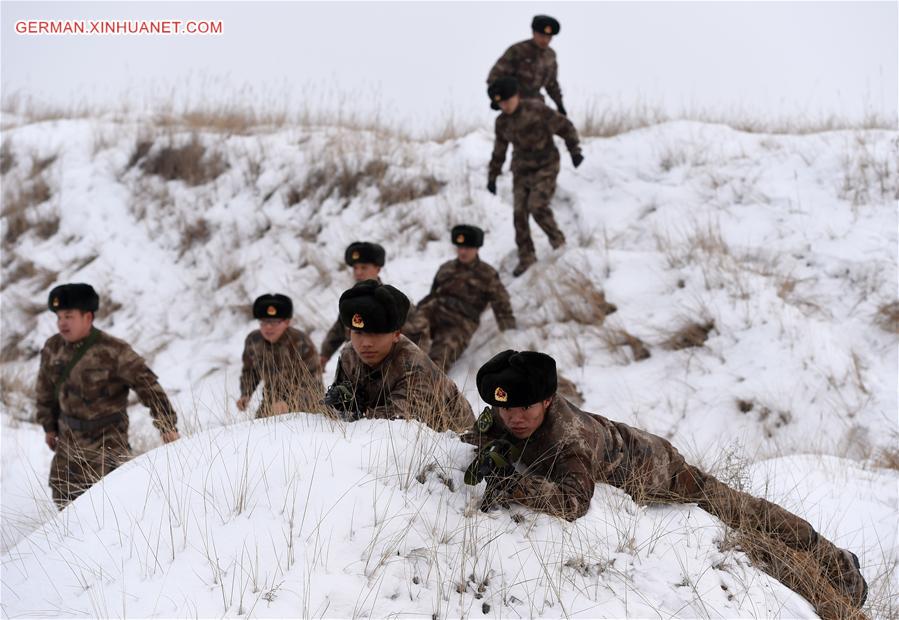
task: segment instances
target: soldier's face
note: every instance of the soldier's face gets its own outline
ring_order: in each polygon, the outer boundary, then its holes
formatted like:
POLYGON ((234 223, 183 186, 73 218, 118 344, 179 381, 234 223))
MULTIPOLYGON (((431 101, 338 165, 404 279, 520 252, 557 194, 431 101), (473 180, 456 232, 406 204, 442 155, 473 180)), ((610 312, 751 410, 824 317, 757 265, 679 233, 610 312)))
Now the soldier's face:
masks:
POLYGON ((369 263, 357 263, 352 266, 353 273, 353 277, 356 282, 359 282, 370 279, 378 279, 381 268, 375 264, 369 263))
POLYGON ((351 343, 353 348, 365 364, 371 367, 374 367, 381 363, 391 351, 393 346, 399 339, 400 335, 399 331, 380 334, 362 332, 356 330, 352 330, 350 335, 351 343))
POLYGON ((466 264, 473 262, 478 255, 478 248, 464 247, 457 247, 457 256, 459 261, 466 264))
POLYGON ((523 439, 531 436, 542 424, 544 420, 546 411, 551 402, 551 398, 531 405, 527 407, 518 407, 510 408, 496 407, 497 410, 503 423, 516 438, 523 439))
POLYGON ((290 323, 289 319, 264 319, 260 321, 260 330, 261 334, 266 341, 270 343, 274 343, 278 341, 287 329, 290 323))
POLYGON ((78 310, 61 310, 56 313, 57 317, 57 325, 58 331, 65 341, 70 343, 77 342, 86 338, 89 334, 91 329, 93 318, 93 313, 89 312, 82 312, 78 310))
POLYGON ((533 34, 533 39, 536 44, 542 49, 547 49, 550 45, 553 35, 534 31, 533 34))
POLYGON ((517 109, 519 105, 520 101, 520 96, 517 94, 505 100, 500 101, 498 105, 504 114, 513 114, 517 109))

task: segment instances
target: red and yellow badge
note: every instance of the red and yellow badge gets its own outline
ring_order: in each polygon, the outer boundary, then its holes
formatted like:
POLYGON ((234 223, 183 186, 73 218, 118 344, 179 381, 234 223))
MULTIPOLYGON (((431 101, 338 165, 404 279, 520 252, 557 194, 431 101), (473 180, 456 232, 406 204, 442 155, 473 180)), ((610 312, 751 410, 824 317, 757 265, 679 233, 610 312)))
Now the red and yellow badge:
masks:
POLYGON ((266 314, 269 316, 274 316, 277 314, 277 310, 274 305, 269 305, 266 310, 266 314))
POLYGON ((353 251, 351 254, 351 259, 354 260, 358 260, 360 257, 360 252, 358 251, 353 251))
POLYGON ((461 244, 465 242, 465 237, 463 234, 459 234, 456 238, 456 243, 461 244))
POLYGON ((351 325, 353 328, 360 329, 364 328, 365 324, 362 317, 359 313, 355 313, 351 320, 351 325))
POLYGON ((546 25, 544 28, 544 33, 548 34, 552 34, 552 29, 551 25, 546 25))
POLYGON ((52 301, 52 305, 54 308, 59 307, 60 303, 60 301, 58 297, 54 297, 52 301))
POLYGON ((494 393, 494 397, 497 402, 508 402, 508 395, 506 391, 501 387, 497 387, 494 393))
POLYGON ((494 101, 498 102, 501 101, 501 96, 498 94, 494 96, 494 101))

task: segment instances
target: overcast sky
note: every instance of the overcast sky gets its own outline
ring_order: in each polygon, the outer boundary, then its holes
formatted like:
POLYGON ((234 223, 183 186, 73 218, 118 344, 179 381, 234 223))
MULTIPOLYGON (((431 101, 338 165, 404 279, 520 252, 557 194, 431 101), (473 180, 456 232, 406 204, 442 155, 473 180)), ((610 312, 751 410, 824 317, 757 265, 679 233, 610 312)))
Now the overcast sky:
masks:
POLYGON ((560 79, 569 112, 583 110, 591 101, 660 104, 672 112, 685 107, 725 112, 740 110, 763 115, 789 114, 859 116, 868 111, 896 116, 899 55, 897 3, 775 3, 587 2, 505 3, 419 2, 313 3, 205 2, 77 3, 2 2, 2 94, 18 91, 57 103, 121 100, 123 93, 134 100, 163 99, 171 93, 194 100, 232 99, 236 90, 251 93, 255 102, 317 100, 336 91, 352 96, 361 110, 377 104, 383 113, 422 126, 445 117, 450 109, 461 119, 490 119, 484 81, 491 65, 508 45, 529 36, 531 16, 544 11, 559 19, 563 28, 553 42, 560 62, 560 79), (223 36, 25 36, 14 33, 17 19, 222 19, 223 36))

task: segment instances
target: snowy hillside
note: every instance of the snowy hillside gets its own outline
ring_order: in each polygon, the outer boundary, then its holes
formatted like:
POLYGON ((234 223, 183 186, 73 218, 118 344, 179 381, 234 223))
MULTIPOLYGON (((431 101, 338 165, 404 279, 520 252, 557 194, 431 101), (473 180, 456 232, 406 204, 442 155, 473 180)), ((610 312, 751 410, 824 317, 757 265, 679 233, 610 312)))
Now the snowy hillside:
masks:
POLYGON ((383 278, 416 300, 425 295, 437 266, 454 255, 447 231, 454 223, 474 222, 488 231, 482 257, 498 268, 509 289, 520 329, 500 334, 490 313, 451 374, 479 411, 473 380, 476 367, 504 347, 545 350, 585 394, 586 408, 668 437, 692 461, 800 513, 834 541, 857 552, 872 590, 867 611, 884 617, 897 614, 897 407, 897 135, 887 131, 845 131, 799 136, 748 134, 718 125, 677 121, 585 143, 586 163, 574 171, 565 155, 554 208, 569 244, 554 252, 534 225, 539 263, 519 279, 510 277, 515 262, 509 173, 503 174, 496 198, 483 189, 493 136, 482 131, 441 142, 415 142, 382 133, 334 127, 196 133, 143 121, 69 120, 29 123, 4 115, 2 307, 2 491, 3 611, 5 615, 267 615, 382 616, 392 613, 489 616, 810 615, 809 605, 719 544, 725 535, 718 521, 691 506, 640 508, 614 489, 600 488, 587 517, 571 525, 516 509, 484 516, 472 509, 481 491, 460 484, 471 449, 417 426, 382 422, 341 426, 304 414, 252 424, 234 408, 243 338, 253 327, 248 305, 257 294, 277 290, 295 298, 298 325, 319 342, 336 316, 336 299, 352 280, 341 262, 345 245, 358 238, 379 241, 389 252, 383 278), (91 281, 102 295, 98 326, 126 339, 147 357, 180 412, 184 440, 162 449, 142 407, 132 407, 132 446, 144 453, 57 517, 45 485, 50 456, 34 423, 30 394, 41 344, 54 332, 53 316, 44 310, 47 290, 58 281, 91 281), (628 337, 642 339, 652 356, 636 362, 628 337), (604 316, 602 295, 618 312, 604 316))

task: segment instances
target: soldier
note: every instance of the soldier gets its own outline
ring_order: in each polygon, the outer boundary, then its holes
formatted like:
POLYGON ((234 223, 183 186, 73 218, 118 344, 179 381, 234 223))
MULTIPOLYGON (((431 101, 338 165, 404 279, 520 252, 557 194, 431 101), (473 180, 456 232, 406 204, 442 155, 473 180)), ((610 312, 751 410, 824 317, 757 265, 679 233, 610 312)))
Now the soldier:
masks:
POLYGON ((500 279, 496 269, 479 259, 479 248, 483 245, 484 233, 482 229, 469 225, 457 225, 451 231, 451 241, 456 247, 457 258, 441 265, 436 274, 429 294, 419 302, 419 308, 426 314, 430 327, 431 345, 429 356, 445 373, 465 350, 479 325, 480 317, 488 304, 492 307, 500 331, 515 328, 516 324, 507 290, 500 279))
POLYGON ((407 297, 394 287, 367 279, 344 292, 339 301, 340 319, 350 330, 350 343, 341 350, 335 381, 325 398, 325 403, 334 408, 345 418, 353 420, 362 418, 413 419, 421 421, 438 431, 451 430, 462 431, 475 422, 471 407, 453 382, 413 343, 399 331, 405 320, 410 303, 407 297))
POLYGON ((57 285, 49 294, 48 308, 56 314, 58 333, 47 340, 42 349, 36 388, 37 419, 45 431, 45 442, 53 452, 49 480, 53 498, 60 510, 130 457, 127 404, 129 389, 134 390, 140 400, 149 410, 165 444, 177 440, 177 416, 156 377, 143 360, 128 344, 94 327, 93 322, 99 306, 99 298, 93 287, 86 283, 57 285))
POLYGON ((257 418, 287 413, 291 411, 309 411, 319 403, 323 393, 322 372, 317 351, 307 334, 291 326, 293 311, 292 299, 282 294, 264 294, 255 300, 253 306, 253 317, 259 320, 259 329, 253 331, 247 336, 242 357, 243 365, 240 380, 241 395, 237 402, 237 408, 244 412, 253 394, 260 382, 264 383, 263 401, 256 413, 257 418))
POLYGON ((583 162, 577 131, 568 119, 536 99, 523 99, 519 94, 517 83, 514 78, 499 78, 488 88, 488 95, 502 110, 495 123, 495 144, 489 168, 487 190, 496 195, 496 179, 501 173, 509 142, 513 145, 512 163, 514 204, 513 216, 519 261, 512 274, 517 277, 524 272, 537 260, 529 226, 530 215, 548 236, 552 248, 558 248, 565 243, 564 235, 557 225, 550 204, 556 188, 556 178, 560 169, 559 153, 553 141, 553 135, 559 135, 564 139, 575 169, 583 162))
MULTIPOLYGON (((532 38, 524 40, 509 47, 493 66, 488 75, 487 84, 491 84, 501 77, 512 77, 518 81, 521 97, 544 100, 540 90, 545 88, 560 114, 567 115, 562 99, 561 91, 557 79, 557 70, 556 53, 549 47, 553 37, 560 32, 560 24, 556 19, 545 15, 536 15, 532 21, 532 38)), ((497 102, 491 102, 491 108, 498 110, 497 102)))
MULTIPOLYGON (((353 242, 345 249, 345 263, 352 268, 353 279, 357 282, 372 279, 380 282, 379 274, 386 261, 386 252, 381 245, 369 242, 353 242)), ((406 336, 427 354, 430 346, 429 328, 426 317, 413 306, 409 312, 408 318, 401 331, 406 336)), ((323 369, 331 357, 349 338, 349 330, 343 325, 339 316, 322 341, 320 362, 323 369)))
POLYGON ((478 456, 466 472, 466 483, 475 484, 486 475, 487 487, 481 507, 484 511, 513 502, 572 521, 586 514, 598 481, 623 489, 637 502, 695 503, 744 535, 746 552, 761 559, 772 575, 807 598, 825 615, 834 615, 830 601, 815 589, 827 582, 857 607, 866 599, 867 588, 855 554, 838 548, 818 534, 808 522, 774 504, 736 490, 688 463, 668 441, 655 435, 578 409, 558 394, 555 360, 544 353, 506 350, 491 359, 478 370, 476 381, 480 397, 492 407, 484 409, 474 428, 461 439, 478 447, 478 456), (811 580, 799 567, 807 565, 810 558, 817 569, 811 580), (784 556, 800 558, 794 566, 783 563, 784 556), (766 552, 772 548, 784 551, 775 555, 766 552))

